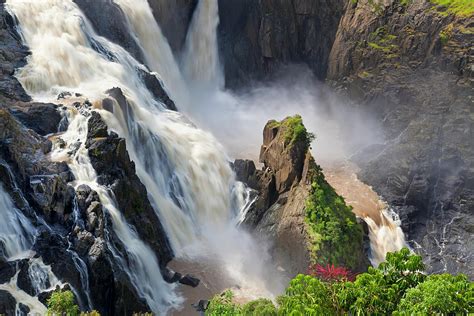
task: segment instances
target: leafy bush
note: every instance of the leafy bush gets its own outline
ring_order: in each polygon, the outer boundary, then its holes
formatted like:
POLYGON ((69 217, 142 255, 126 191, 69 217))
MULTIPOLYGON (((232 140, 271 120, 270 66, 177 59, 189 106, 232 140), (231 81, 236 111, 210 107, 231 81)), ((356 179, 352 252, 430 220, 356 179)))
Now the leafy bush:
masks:
POLYGON ((277 310, 271 300, 265 299, 259 299, 252 301, 244 305, 242 309, 242 315, 245 316, 253 316, 257 315, 262 316, 276 316, 277 314, 277 310))
POLYGON ((354 282, 346 282, 336 285, 337 299, 340 308, 346 311, 359 315, 380 315, 390 313, 396 310, 398 303, 403 296, 406 290, 417 285, 426 278, 422 271, 424 267, 420 256, 412 255, 408 249, 404 247, 401 251, 387 254, 386 262, 380 264, 377 269, 370 267, 367 273, 360 274, 354 282))
POLYGON ((52 293, 52 296, 48 299, 47 303, 48 307, 47 315, 57 315, 78 316, 79 314, 79 307, 75 303, 74 294, 70 291, 57 291, 52 293))
POLYGON ((306 275, 300 274, 290 282, 290 284, 286 291, 286 294, 278 298, 279 308, 279 315, 333 315, 335 311, 329 299, 330 293, 325 283, 322 282, 316 278, 306 275))
POLYGON ((412 315, 416 314, 431 315, 448 315, 461 314, 465 315, 474 312, 474 284, 468 281, 467 277, 463 275, 453 276, 449 274, 442 274, 440 275, 432 275, 427 278, 425 282, 418 284, 416 287, 408 289, 404 297, 399 304, 396 315, 412 315))
POLYGON ((235 316, 242 315, 241 307, 233 303, 232 298, 233 300, 233 291, 227 290, 221 294, 213 297, 210 302, 207 310, 206 311, 206 315, 215 316, 235 316))

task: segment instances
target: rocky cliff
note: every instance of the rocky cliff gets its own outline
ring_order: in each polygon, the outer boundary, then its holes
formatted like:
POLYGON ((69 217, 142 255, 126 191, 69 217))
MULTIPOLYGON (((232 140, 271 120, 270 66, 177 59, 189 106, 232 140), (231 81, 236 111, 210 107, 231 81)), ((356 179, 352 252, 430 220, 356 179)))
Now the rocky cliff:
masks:
POLYGON ((404 229, 413 247, 422 254, 432 271, 465 272, 472 276, 474 272, 469 264, 472 260, 473 202, 473 155, 474 145, 472 141, 473 63, 474 22, 472 12, 465 8, 461 10, 448 1, 446 6, 436 5, 437 1, 366 0, 350 1, 220 1, 219 43, 228 86, 240 87, 250 79, 266 79, 281 66, 290 63, 306 63, 319 78, 327 80, 337 92, 352 100, 348 106, 360 108, 376 116, 384 129, 386 142, 363 149, 353 158, 362 168, 360 176, 394 207, 401 217, 404 229))
POLYGON ((356 104, 372 111, 383 124, 386 135, 386 142, 363 150, 353 158, 362 168, 361 177, 386 199, 401 217, 404 229, 415 250, 421 253, 432 271, 464 272, 473 275, 472 265, 474 220, 472 213, 474 206, 473 198, 474 144, 472 140, 474 121, 472 114, 473 102, 473 67, 474 19, 472 14, 452 13, 449 7, 436 6, 428 1, 386 1, 382 3, 361 1, 347 3, 345 13, 340 22, 329 60, 328 78, 337 90, 351 98, 356 104))
POLYGON ((347 267, 355 271, 361 271, 367 268, 368 260, 363 245, 362 227, 356 222, 355 216, 325 180, 321 169, 315 162, 309 150, 309 145, 312 136, 306 130, 299 116, 287 118, 281 122, 269 121, 263 130, 263 144, 261 148, 260 161, 263 165, 261 170, 256 169, 254 162, 247 160, 235 160, 234 167, 238 179, 257 191, 257 199, 248 212, 243 225, 259 237, 270 242, 272 257, 278 266, 283 267, 288 275, 292 277, 299 273, 305 273, 311 264, 333 264, 347 267), (337 227, 338 234, 329 233, 330 227, 337 227), (354 225, 350 229, 346 224, 350 222, 354 225), (318 199, 322 193, 325 200, 318 199))

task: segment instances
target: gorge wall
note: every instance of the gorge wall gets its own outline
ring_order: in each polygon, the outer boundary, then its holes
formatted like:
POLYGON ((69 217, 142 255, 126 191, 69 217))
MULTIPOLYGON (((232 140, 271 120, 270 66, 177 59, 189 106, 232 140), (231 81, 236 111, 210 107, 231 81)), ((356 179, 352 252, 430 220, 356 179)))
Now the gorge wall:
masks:
POLYGON ((469 264, 472 260, 473 200, 473 145, 472 141, 473 55, 473 14, 453 13, 450 8, 439 6, 428 0, 342 1, 261 0, 257 1, 219 1, 219 43, 227 86, 242 89, 247 81, 269 79, 285 65, 297 63, 306 64, 318 78, 325 80, 341 95, 347 97, 349 106, 371 112, 383 126, 386 142, 362 149, 352 158, 362 169, 359 176, 379 193, 401 217, 404 230, 414 249, 422 254, 433 271, 465 272, 472 276, 474 272, 469 264))

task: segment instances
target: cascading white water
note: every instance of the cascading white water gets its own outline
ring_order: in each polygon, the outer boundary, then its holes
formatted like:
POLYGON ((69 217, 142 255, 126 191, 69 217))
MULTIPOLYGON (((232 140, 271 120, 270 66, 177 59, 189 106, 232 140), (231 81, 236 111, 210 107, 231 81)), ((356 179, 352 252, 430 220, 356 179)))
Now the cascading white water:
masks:
POLYGON ((87 137, 88 110, 82 108, 79 112, 72 108, 68 111, 69 129, 60 137, 68 144, 67 148, 56 148, 52 155, 52 159, 61 160, 67 157, 78 141, 82 144, 69 161, 69 165, 75 177, 74 185, 76 187, 82 184, 86 184, 98 193, 101 203, 110 215, 114 231, 124 246, 127 253, 128 263, 123 257, 110 243, 109 248, 116 258, 121 258, 121 267, 128 276, 140 295, 145 298, 152 311, 156 313, 166 313, 169 308, 178 306, 181 299, 173 294, 174 286, 166 283, 161 276, 158 262, 154 253, 139 237, 135 231, 128 224, 116 206, 114 200, 105 187, 99 185, 96 180, 97 176, 90 162, 85 142, 87 137))
POLYGON ((151 70, 156 72, 163 82, 171 98, 179 105, 188 103, 186 85, 182 78, 180 70, 177 64, 172 51, 154 18, 150 7, 147 0, 114 0, 123 10, 127 18, 131 33, 135 35, 142 50, 148 66, 151 70))
POLYGON ((4 248, 6 258, 16 257, 28 250, 31 246, 35 233, 35 229, 28 220, 14 205, 10 197, 4 189, 2 184, 0 182, 0 250, 4 248))
POLYGON ((224 84, 223 76, 219 60, 219 53, 217 37, 217 28, 219 23, 218 0, 200 0, 192 19, 188 34, 187 34, 182 63, 183 65, 183 72, 187 80, 194 85, 209 85, 213 87, 223 88, 224 84))
POLYGON ((16 315, 21 315, 19 312, 19 303, 26 305, 30 310, 29 315, 46 315, 47 311, 46 307, 35 297, 30 296, 25 292, 18 288, 17 283, 18 276, 19 272, 10 280, 10 282, 6 284, 0 284, 0 289, 9 293, 13 296, 17 303, 16 310, 16 315))

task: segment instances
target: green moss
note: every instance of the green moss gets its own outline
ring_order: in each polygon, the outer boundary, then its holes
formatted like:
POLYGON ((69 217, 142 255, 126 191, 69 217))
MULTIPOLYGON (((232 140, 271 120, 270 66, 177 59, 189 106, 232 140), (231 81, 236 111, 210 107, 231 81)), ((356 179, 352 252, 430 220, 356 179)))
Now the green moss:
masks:
POLYGON ((279 127, 283 129, 285 144, 285 146, 291 146, 297 143, 301 143, 304 144, 305 148, 308 149, 315 137, 312 133, 308 132, 306 128, 303 124, 302 117, 299 115, 293 115, 295 116, 285 118, 282 122, 271 121, 267 124, 271 128, 279 127))
POLYGON ((445 15, 452 14, 459 16, 470 16, 474 14, 474 4, 473 0, 429 0, 433 3, 439 6, 438 8, 441 13, 445 13, 445 15), (440 11, 444 9, 446 11, 440 11))
POLYGON ((363 237, 362 227, 358 224, 350 206, 347 205, 342 197, 338 195, 335 191, 326 181, 320 167, 316 165, 312 179, 312 185, 310 194, 306 201, 306 222, 308 227, 311 244, 309 248, 311 253, 313 263, 344 265, 352 269, 357 268, 360 256, 356 255, 362 249, 363 237))
POLYGON ((389 33, 388 32, 385 26, 378 28, 373 32, 369 35, 369 39, 368 46, 372 49, 380 51, 384 53, 388 58, 392 58, 398 51, 398 47, 395 43, 397 36, 389 33))
POLYGON ((440 40, 443 45, 446 45, 452 36, 453 31, 454 27, 453 23, 452 23, 448 25, 440 32, 439 36, 440 40))

